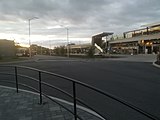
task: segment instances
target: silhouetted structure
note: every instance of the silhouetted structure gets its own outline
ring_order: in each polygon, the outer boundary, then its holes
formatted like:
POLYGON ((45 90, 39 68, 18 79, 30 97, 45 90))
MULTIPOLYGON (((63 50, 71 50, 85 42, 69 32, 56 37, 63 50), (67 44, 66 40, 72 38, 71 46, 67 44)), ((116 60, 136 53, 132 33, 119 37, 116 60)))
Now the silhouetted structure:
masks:
POLYGON ((14 41, 4 39, 0 39, 0 57, 14 57, 16 52, 15 44, 14 41))

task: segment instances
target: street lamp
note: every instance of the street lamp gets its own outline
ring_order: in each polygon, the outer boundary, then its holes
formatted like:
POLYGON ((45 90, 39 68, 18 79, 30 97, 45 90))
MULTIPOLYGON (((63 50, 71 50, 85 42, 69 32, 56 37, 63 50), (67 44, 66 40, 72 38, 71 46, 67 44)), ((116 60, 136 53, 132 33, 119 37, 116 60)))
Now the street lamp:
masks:
POLYGON ((69 48, 70 50, 69 39, 69 28, 67 27, 62 26, 64 25, 59 25, 66 29, 67 35, 67 57, 71 56, 70 55, 70 51, 69 48))
POLYGON ((31 20, 40 19, 37 17, 33 17, 28 19, 29 27, 29 54, 31 59, 31 52, 32 54, 31 50, 31 46, 30 33, 30 26, 31 20))

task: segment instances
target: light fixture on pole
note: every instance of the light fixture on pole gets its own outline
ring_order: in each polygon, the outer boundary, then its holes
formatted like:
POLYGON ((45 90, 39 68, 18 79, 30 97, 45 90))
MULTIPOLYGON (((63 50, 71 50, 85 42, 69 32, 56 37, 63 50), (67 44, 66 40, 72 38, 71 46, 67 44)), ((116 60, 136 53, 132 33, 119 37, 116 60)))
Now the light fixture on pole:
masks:
POLYGON ((71 56, 70 55, 70 51, 69 38, 69 28, 67 27, 62 26, 64 25, 59 25, 62 27, 66 29, 67 35, 67 57, 71 56))
POLYGON ((30 26, 31 20, 40 19, 37 17, 33 17, 28 19, 29 29, 29 55, 31 59, 32 56, 31 53, 32 55, 31 46, 30 33, 30 26))

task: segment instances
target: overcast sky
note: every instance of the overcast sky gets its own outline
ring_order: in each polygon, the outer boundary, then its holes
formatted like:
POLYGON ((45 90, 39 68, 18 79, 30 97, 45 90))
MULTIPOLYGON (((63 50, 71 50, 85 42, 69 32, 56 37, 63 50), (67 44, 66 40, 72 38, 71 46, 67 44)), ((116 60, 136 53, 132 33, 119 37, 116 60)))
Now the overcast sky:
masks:
POLYGON ((115 34, 119 34, 129 30, 140 28, 140 26, 149 23, 160 22, 160 0, 0 0, 0 38, 13 39, 20 43, 28 45, 28 19, 33 17, 37 17, 40 19, 31 20, 31 43, 47 46, 46 45, 56 46, 57 45, 64 45, 67 43, 66 36, 66 29, 61 26, 62 25, 69 28, 69 41, 73 43, 73 42, 79 44, 86 43, 91 41, 91 36, 97 33, 104 32, 114 32, 115 34))

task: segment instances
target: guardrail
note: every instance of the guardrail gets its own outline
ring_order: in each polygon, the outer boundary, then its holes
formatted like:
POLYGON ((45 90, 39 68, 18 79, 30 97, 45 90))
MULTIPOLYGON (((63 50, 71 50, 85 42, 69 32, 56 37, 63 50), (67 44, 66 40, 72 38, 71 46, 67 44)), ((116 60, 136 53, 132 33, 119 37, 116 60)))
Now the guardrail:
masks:
POLYGON ((74 115, 74 119, 77 120, 77 118, 81 120, 84 120, 79 116, 77 114, 77 102, 81 103, 82 104, 88 108, 96 113, 103 118, 107 120, 109 118, 107 118, 103 115, 90 106, 85 103, 85 102, 78 98, 76 93, 77 89, 76 90, 76 85, 80 85, 89 89, 93 90, 93 91, 102 95, 110 98, 132 109, 143 115, 152 120, 160 120, 159 118, 131 104, 126 101, 115 96, 111 94, 105 92, 92 86, 79 81, 65 76, 54 73, 41 70, 34 68, 23 66, 15 66, 1 65, 0 68, 3 67, 10 67, 14 68, 14 73, 0 72, 0 74, 9 75, 15 76, 15 82, 12 81, 0 80, 0 82, 5 82, 13 84, 15 84, 17 93, 18 93, 19 87, 19 85, 30 88, 31 89, 39 93, 39 104, 42 104, 43 101, 42 96, 44 96, 53 101, 68 111, 72 114, 74 115), (60 103, 53 99, 48 95, 42 92, 42 85, 45 85, 56 90, 57 90, 62 93, 68 96, 73 99, 73 101, 74 111, 72 111, 60 103), (72 89, 73 93, 71 94, 59 88, 48 83, 42 81, 42 73, 49 75, 55 76, 71 82, 72 84, 72 89), (18 76, 30 79, 34 81, 38 82, 39 86, 39 90, 36 89, 30 86, 19 82, 18 77, 18 76), (18 73, 18 68, 28 69, 29 70, 38 72, 38 79, 29 76, 23 75, 18 73))

